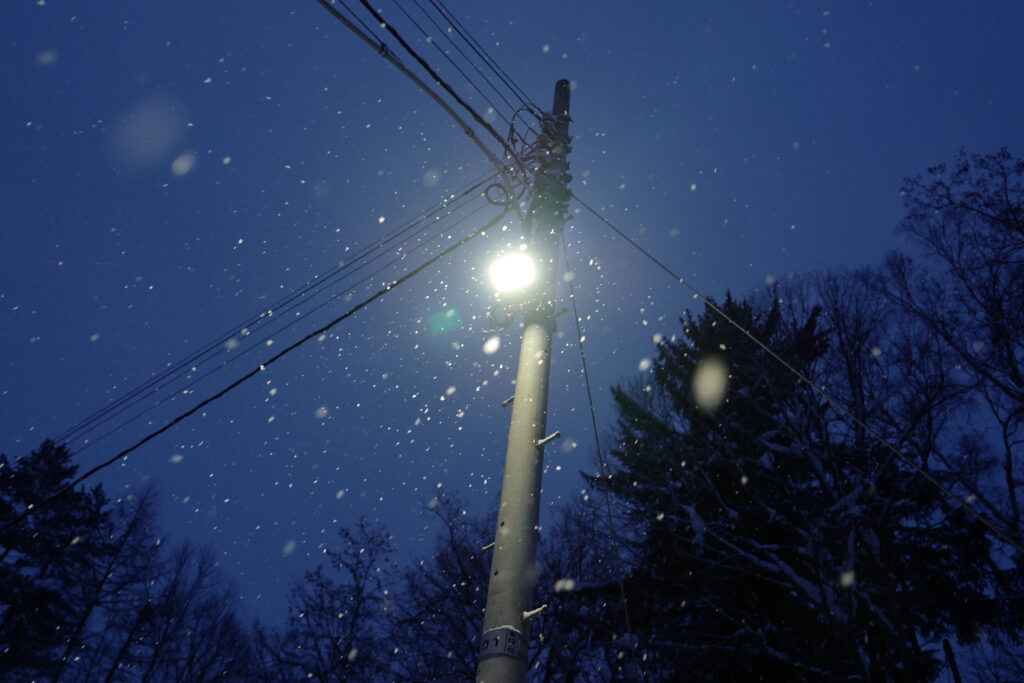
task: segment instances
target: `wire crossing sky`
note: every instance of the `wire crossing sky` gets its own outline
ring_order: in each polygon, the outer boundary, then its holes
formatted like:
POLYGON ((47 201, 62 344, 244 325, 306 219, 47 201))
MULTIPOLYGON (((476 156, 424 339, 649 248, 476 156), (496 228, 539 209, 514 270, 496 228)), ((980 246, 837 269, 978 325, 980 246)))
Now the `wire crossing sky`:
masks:
MULTIPOLYGON (((865 430, 876 442, 902 461, 930 484, 942 492, 950 501, 961 507, 986 527, 989 532, 1018 551, 1024 553, 1023 548, 970 503, 955 494, 932 474, 910 459, 888 442, 882 434, 859 418, 838 398, 824 387, 816 384, 763 341, 732 318, 718 305, 677 274, 668 266, 640 246, 619 228, 605 219, 588 204, 574 195, 574 200, 621 237, 632 247, 641 253, 653 264, 690 292, 726 324, 733 327, 764 351, 776 362, 799 380, 806 390, 817 393, 836 409, 849 423, 865 430)), ((603 471, 608 467, 597 448, 603 471)), ((586 376, 586 364, 584 359, 584 373, 586 376)))
MULTIPOLYGON (((237 378, 235 361, 270 357, 493 218, 495 207, 477 195, 494 181, 495 168, 453 120, 403 74, 316 4, 254 3, 243 13, 199 3, 145 7, 117 0, 95 8, 70 8, 55 2, 13 4, 0 21, 4 91, 17 94, 3 110, 5 230, 0 231, 0 426, 1 450, 11 456, 27 453, 46 437, 72 438, 84 473, 237 378)), ((970 9, 955 3, 803 3, 798 7, 700 2, 661 5, 656 18, 617 2, 503 5, 421 0, 373 8, 527 164, 537 119, 559 77, 573 80, 572 190, 702 293, 720 300, 808 270, 873 264, 901 244, 893 231, 901 215, 900 180, 967 151, 1024 150, 1015 115, 1022 98, 1024 9, 1014 1, 970 9)), ((484 275, 489 258, 522 237, 510 213, 507 225, 450 254, 346 324, 307 345, 104 472, 100 479, 115 498, 131 495, 150 479, 159 485, 164 526, 174 538, 211 542, 254 613, 277 614, 288 579, 315 565, 337 526, 365 517, 385 522, 410 556, 420 552, 435 534, 423 512, 438 493, 461 492, 475 515, 495 504, 508 423, 517 330, 493 331, 488 314, 495 302, 484 275), (439 315, 452 325, 434 329, 429 321, 439 315)), ((582 209, 565 230, 569 271, 584 334, 599 429, 610 429, 609 386, 644 378, 658 334, 674 334, 682 311, 698 304, 676 284, 654 276, 649 262, 582 209)), ((564 436, 546 455, 545 506, 586 494, 578 471, 597 471, 575 332, 567 321, 557 330, 549 424, 564 436)), ((422 70, 360 2, 334 6, 411 69, 422 70)), ((504 147, 480 127, 479 138, 504 162, 504 147)))
POLYGON ((47 505, 57 498, 70 492, 95 475, 198 412, 264 371, 271 365, 308 342, 324 335, 337 325, 399 286, 403 285, 416 275, 495 225, 504 217, 503 213, 479 229, 468 235, 430 258, 325 325, 308 333, 282 350, 278 352, 220 390, 179 415, 160 428, 148 434, 137 442, 78 476, 60 491, 24 513, 9 524, 4 524, 5 528, 18 524, 37 509, 47 505))
POLYGON ((290 293, 267 308, 256 313, 205 345, 198 351, 180 360, 59 435, 55 440, 66 443, 79 440, 78 453, 94 446, 98 441, 124 427, 128 421, 137 420, 159 406, 164 399, 158 399, 97 438, 88 438, 88 434, 146 399, 147 394, 171 394, 167 399, 186 392, 201 380, 239 361, 242 357, 272 341, 275 336, 300 322, 303 314, 314 313, 372 279, 411 254, 429 245, 449 230, 453 230, 483 207, 477 208, 451 225, 446 224, 440 233, 424 238, 424 233, 451 215, 468 197, 481 196, 481 188, 497 177, 493 175, 460 192, 452 204, 441 203, 404 224, 376 244, 368 246, 346 261, 316 276, 302 287, 290 293), (389 254, 386 247, 397 254, 370 274, 312 306, 313 299, 328 292, 346 279, 389 254), (201 375, 195 376, 201 364, 226 354, 231 356, 201 375), (174 382, 188 382, 179 388, 174 388, 174 382), (263 331, 275 321, 271 331, 263 331))

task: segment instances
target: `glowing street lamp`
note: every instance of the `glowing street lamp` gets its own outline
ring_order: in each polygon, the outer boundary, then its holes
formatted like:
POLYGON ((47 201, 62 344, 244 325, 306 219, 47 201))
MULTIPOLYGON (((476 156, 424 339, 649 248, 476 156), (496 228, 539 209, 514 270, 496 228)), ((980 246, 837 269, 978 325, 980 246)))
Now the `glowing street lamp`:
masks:
POLYGON ((536 281, 536 268, 532 258, 525 251, 521 250, 505 254, 494 261, 490 267, 489 272, 493 286, 500 293, 509 293, 524 290, 536 281))
POLYGON ((544 447, 560 434, 546 432, 552 337, 556 327, 554 305, 556 292, 558 243, 567 210, 568 191, 569 111, 570 82, 561 79, 556 86, 553 113, 544 115, 544 158, 535 180, 534 198, 529 210, 533 238, 529 247, 537 262, 525 253, 525 244, 490 268, 490 273, 503 304, 515 310, 520 302, 523 315, 522 336, 495 537, 479 651, 476 683, 525 683, 529 667, 530 621, 545 611, 547 605, 535 606, 534 597, 544 447))

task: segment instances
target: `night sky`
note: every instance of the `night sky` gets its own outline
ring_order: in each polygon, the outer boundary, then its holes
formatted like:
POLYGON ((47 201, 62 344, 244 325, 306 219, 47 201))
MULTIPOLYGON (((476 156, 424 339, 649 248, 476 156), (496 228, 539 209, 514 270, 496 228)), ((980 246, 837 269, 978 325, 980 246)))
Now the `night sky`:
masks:
MULTIPOLYGON (((245 3, 11 0, 0 9, 2 204, 0 246, 0 450, 12 457, 32 450, 195 353, 204 362, 69 442, 83 470, 106 460, 502 212, 464 189, 495 171, 483 154, 441 108, 312 0, 245 3), (449 204, 419 237, 377 248, 381 240, 442 201, 449 204), (292 303, 280 302, 311 282, 326 283, 292 303), (353 272, 362 254, 380 258, 353 272)), ((572 81, 572 191, 708 296, 742 295, 793 273, 877 264, 888 250, 905 246, 897 235, 901 179, 953 158, 957 151, 1024 153, 1024 5, 1017 0, 987 2, 549 2, 487 3, 449 0, 451 12, 537 106, 548 110, 557 79, 572 81)), ((211 543, 251 614, 271 621, 281 615, 288 580, 315 565, 338 526, 366 516, 394 532, 401 559, 425 554, 435 533, 428 510, 437 495, 459 493, 475 515, 497 504, 510 410, 499 406, 511 394, 518 348, 517 329, 489 332, 493 297, 483 275, 488 258, 521 234, 513 213, 505 224, 474 240, 95 477, 113 497, 128 496, 153 480, 160 489, 162 525, 171 541, 211 543)), ((603 437, 612 433, 609 386, 642 380, 656 334, 675 334, 681 312, 699 302, 583 209, 566 224, 567 253, 603 437)), ((594 471, 595 448, 572 311, 558 319, 548 428, 563 433, 546 453, 544 507, 586 493, 579 471, 594 471)), ((385 16, 502 135, 519 99, 485 101, 392 2, 380 1, 385 16)), ((436 38, 440 33, 411 2, 402 4, 436 38)), ((569 306, 564 283, 558 308, 569 306)))

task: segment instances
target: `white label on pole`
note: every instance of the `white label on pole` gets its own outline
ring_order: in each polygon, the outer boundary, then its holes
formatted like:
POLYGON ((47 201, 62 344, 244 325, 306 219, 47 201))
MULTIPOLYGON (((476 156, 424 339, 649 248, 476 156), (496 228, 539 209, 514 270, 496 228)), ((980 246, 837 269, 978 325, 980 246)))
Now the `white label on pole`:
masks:
POLYGON ((515 657, 520 657, 524 654, 522 634, 516 629, 511 626, 503 626, 484 632, 479 651, 479 658, 495 655, 503 655, 515 657))

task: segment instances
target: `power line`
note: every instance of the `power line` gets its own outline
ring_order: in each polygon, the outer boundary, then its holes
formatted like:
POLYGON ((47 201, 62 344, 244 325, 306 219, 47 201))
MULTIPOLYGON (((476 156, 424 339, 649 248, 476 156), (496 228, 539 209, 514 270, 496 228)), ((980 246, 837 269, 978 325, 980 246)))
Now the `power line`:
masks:
MULTIPOLYGON (((339 0, 341 7, 357 22, 358 22, 365 32, 370 35, 374 35, 374 31, 361 17, 361 16, 346 5, 343 0, 339 0)), ((382 41, 380 44, 381 49, 386 49, 382 41)), ((331 0, 332 5, 335 0, 331 0)))
MULTIPOLYGON (((273 312, 278 309, 279 314, 291 312, 302 298, 317 290, 321 291, 339 275, 368 254, 385 246, 390 239, 383 239, 374 247, 366 249, 350 263, 338 266, 315 278, 304 287, 290 293, 267 309, 235 326, 187 357, 165 369, 140 386, 81 421, 58 437, 59 441, 66 442, 80 438, 119 415, 146 398, 147 394, 167 388, 211 356, 225 349, 225 345, 239 334, 250 336, 253 328, 272 320, 273 312), (282 312, 280 306, 286 307, 282 312)), ((370 27, 346 6, 341 5, 366 32, 361 31, 325 0, 317 0, 334 16, 367 42, 372 45, 410 77, 427 93, 438 99, 422 82, 404 68, 382 43, 377 44, 369 37, 370 27)), ((485 127, 506 149, 512 158, 519 160, 497 133, 440 78, 435 78, 444 88, 474 115, 475 119, 485 127)), ((161 400, 154 405, 142 411, 120 425, 85 446, 83 450, 124 427, 161 404, 161 400)), ((186 390, 202 379, 234 362, 256 346, 251 346, 219 367, 195 379, 187 385, 186 390)), ((390 29, 393 34, 424 68, 433 71, 401 38, 394 30, 390 29)), ((491 159, 501 176, 505 176, 507 169, 501 164, 481 145, 482 149, 491 159)), ((395 236, 400 235, 433 214, 421 214, 420 218, 412 222, 403 230, 396 231, 395 236)), ((496 176, 492 176, 475 184, 459 198, 463 198, 496 176)), ((514 197, 506 183, 506 212, 510 204, 514 206, 514 197)), ((279 333, 295 324, 298 320, 294 319, 270 335, 279 333)), ((437 101, 462 124, 460 119, 442 101, 437 101)), ((337 294, 313 309, 317 310, 341 294, 337 294)), ((467 126, 463 124, 464 130, 480 144, 467 126)), ((364 1, 363 6, 372 13, 372 8, 364 1)), ((421 234, 425 227, 413 235, 421 234)))
POLYGON ((428 0, 442 16, 448 18, 456 32, 471 48, 511 91, 515 93, 520 102, 536 114, 542 111, 529 97, 486 51, 483 47, 462 24, 459 20, 444 4, 443 0, 428 0))
MULTIPOLYGON (((468 63, 512 111, 511 118, 499 113, 509 128, 507 139, 511 145, 515 145, 516 132, 515 127, 517 117, 524 111, 530 112, 538 123, 542 116, 540 109, 530 100, 526 94, 487 52, 465 27, 441 2, 430 0, 430 4, 442 20, 447 20, 448 26, 447 31, 427 12, 420 0, 413 0, 417 6, 428 18, 454 50, 468 63), (519 104, 514 106, 501 90, 484 71, 451 36, 451 32, 455 34, 483 63, 519 104)), ((497 112, 493 104, 475 83, 460 69, 456 68, 497 112)), ((527 120, 526 127, 536 137, 541 133, 527 120)), ((455 66, 454 62, 445 50, 440 50, 447 60, 455 66)), ((519 135, 523 148, 531 147, 519 135)), ((399 0, 392 0, 400 6, 399 0)))
POLYGON ((368 305, 409 280, 427 268, 501 222, 508 212, 507 207, 502 213, 484 225, 385 286, 341 315, 299 339, 258 365, 247 373, 147 435, 132 445, 93 467, 53 494, 35 505, 31 504, 20 514, 0 528, 0 533, 5 533, 11 528, 21 523, 33 513, 48 506, 94 475, 108 467, 207 406, 224 396, 307 342, 324 334, 368 305))
MULTIPOLYGON (((463 131, 477 146, 505 179, 509 196, 515 196, 511 189, 512 181, 509 175, 509 169, 487 148, 469 125, 434 91, 395 57, 388 46, 382 41, 378 41, 375 36, 360 29, 339 12, 329 0, 317 0, 329 13, 374 49, 409 78, 459 124, 463 131)), ((526 173, 525 167, 508 144, 484 121, 454 93, 410 47, 406 46, 407 50, 416 57, 438 83, 442 84, 455 98, 473 114, 474 118, 499 140, 507 155, 514 160, 525 179, 526 173)), ((400 42, 405 43, 393 28, 381 22, 400 42)), ((379 18, 369 5, 363 4, 377 18, 379 18)))
POLYGON ((573 193, 572 197, 584 208, 602 222, 659 268, 693 293, 702 303, 746 337, 799 380, 820 395, 840 413, 873 437, 879 445, 889 451, 949 498, 969 513, 986 527, 997 537, 1024 555, 1024 548, 999 529, 988 519, 969 505, 929 472, 903 454, 888 442, 881 433, 861 420, 837 397, 822 387, 817 385, 736 321, 695 287, 677 274, 612 223, 600 213, 573 193))
MULTIPOLYGON (((197 377, 170 395, 169 399, 161 399, 129 418, 125 421, 78 449, 79 454, 87 450, 163 404, 167 400, 172 400, 178 396, 180 392, 184 392, 232 364, 240 361, 242 357, 268 343, 274 337, 302 321, 303 317, 295 317, 278 329, 268 333, 237 354, 231 359, 197 377)), ((487 205, 483 205, 459 219, 453 226, 448 226, 410 249, 395 257, 385 264, 344 290, 337 292, 308 311, 304 315, 311 315, 339 298, 346 295, 356 288, 404 259, 410 254, 425 247, 474 215, 487 205)), ((357 271, 384 256, 380 253, 355 269, 357 271)))
MULTIPOLYGON (((530 111, 538 122, 541 117, 541 111, 529 99, 523 91, 487 52, 464 26, 459 23, 458 19, 447 10, 442 3, 430 0, 430 4, 442 20, 447 20, 448 28, 444 30, 423 6, 420 0, 414 0, 415 4, 428 18, 457 53, 462 57, 509 108, 512 112, 511 119, 502 115, 503 120, 509 125, 509 140, 513 136, 516 116, 523 111, 530 111), (514 105, 483 69, 488 69, 518 103, 514 105), (451 35, 453 33, 483 62, 484 68, 479 65, 477 61, 473 60, 451 35)), ((536 135, 540 135, 537 130, 528 124, 526 126, 536 135)), ((478 86, 470 81, 474 88, 483 95, 478 86)), ((441 51, 448 58, 447 52, 441 51)))
POLYGON ((381 25, 423 69, 429 73, 435 82, 439 85, 481 126, 497 141, 501 144, 507 154, 514 159, 518 160, 514 152, 505 141, 481 115, 461 97, 447 81, 440 77, 436 70, 407 42, 395 28, 383 18, 378 10, 374 10, 367 0, 359 0, 365 9, 372 14, 379 20, 381 25))
MULTIPOLYGON (((462 204, 497 177, 492 173, 472 183, 396 228, 380 239, 357 252, 351 260, 337 265, 315 276, 313 280, 285 295, 268 307, 242 321, 183 359, 169 366, 141 385, 90 415, 56 437, 56 441, 66 443, 81 438, 162 389, 168 389, 190 371, 228 350, 228 344, 240 334, 245 338, 252 336, 254 332, 279 320, 299 306, 302 301, 308 302, 342 280, 365 267, 365 260, 371 263, 380 258, 380 251, 400 238, 398 248, 426 231, 430 219, 440 220, 440 212, 447 210, 447 216, 451 216, 462 204), (421 229, 407 234, 421 224, 421 229)), ((163 403, 163 399, 80 449, 84 450, 163 403)), ((221 369, 245 354, 247 350, 234 355, 234 359, 221 364, 221 369)), ((291 326, 298 318, 275 332, 277 333, 291 326)), ((336 294, 327 301, 335 300, 340 295, 336 294)), ((184 389, 194 386, 192 381, 184 389)), ((314 311, 325 305, 319 304, 314 311)))
MULTIPOLYGON (((419 0, 413 0, 421 10, 455 50, 473 68, 512 111, 511 119, 502 115, 509 127, 508 139, 511 143, 515 135, 515 120, 522 111, 529 111, 539 123, 542 115, 540 108, 533 103, 526 94, 487 52, 458 19, 438 0, 430 0, 430 4, 442 19, 448 20, 449 28, 445 30, 427 13, 419 0), (469 57, 466 53, 448 33, 454 32, 498 79, 518 102, 518 106, 512 104, 477 63, 469 57)), ((456 67, 463 76, 467 78, 476 91, 486 98, 493 108, 493 104, 481 91, 479 87, 468 78, 462 70, 456 67)), ((528 122, 526 126, 536 137, 541 133, 528 122)), ((442 51, 446 58, 454 64, 446 52, 442 51)), ((398 4, 399 0, 393 0, 398 4)))
MULTIPOLYGON (((573 279, 568 279, 573 317, 576 328, 587 398, 596 450, 601 468, 602 476, 609 472, 608 462, 601 446, 595 406, 584 345, 584 337, 575 294, 573 279)), ((618 551, 623 545, 616 528, 611 503, 611 494, 606 488, 603 493, 611 538, 616 551, 619 568, 618 584, 624 619, 627 633, 633 634, 626 593, 624 576, 626 572, 621 555, 618 551)), ((632 663, 643 680, 647 679, 646 672, 641 666, 636 657, 636 650, 639 644, 638 639, 630 649, 632 663)), ((566 272, 570 271, 567 247, 562 233, 563 256, 565 260, 566 272)))
MULTIPOLYGON (((508 124, 512 124, 509 118, 499 110, 497 106, 441 46, 412 16, 405 8, 399 0, 392 0, 394 4, 403 14, 421 33, 427 41, 433 45, 446 60, 474 89, 488 104, 492 110, 508 124)), ((495 88, 488 78, 465 54, 462 50, 447 34, 438 24, 434 18, 425 12, 423 7, 417 0, 413 0, 415 4, 437 30, 443 38, 447 40, 461 57, 474 68, 477 72, 504 102, 511 112, 517 108, 499 91, 495 88)))

